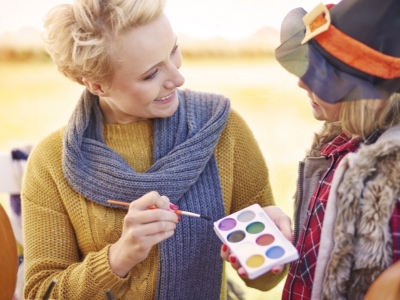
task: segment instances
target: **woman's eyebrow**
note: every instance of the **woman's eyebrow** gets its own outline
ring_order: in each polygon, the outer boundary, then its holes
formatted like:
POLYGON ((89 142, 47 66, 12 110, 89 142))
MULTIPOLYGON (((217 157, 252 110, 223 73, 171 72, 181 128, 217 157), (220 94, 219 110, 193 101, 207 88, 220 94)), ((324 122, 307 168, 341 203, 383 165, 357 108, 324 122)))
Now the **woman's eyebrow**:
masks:
MULTIPOLYGON (((139 76, 144 76, 146 74, 151 70, 159 65, 161 62, 160 62, 158 63, 157 63, 151 67, 146 71, 142 74, 139 76)), ((174 45, 172 49, 172 51, 177 44, 177 37, 175 37, 175 41, 174 45)))

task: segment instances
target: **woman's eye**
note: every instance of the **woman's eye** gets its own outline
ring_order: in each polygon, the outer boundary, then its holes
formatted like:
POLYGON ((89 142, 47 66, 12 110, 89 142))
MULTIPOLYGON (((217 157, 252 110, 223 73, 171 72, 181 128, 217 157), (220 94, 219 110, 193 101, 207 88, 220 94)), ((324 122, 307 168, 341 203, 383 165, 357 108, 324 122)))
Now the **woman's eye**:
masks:
POLYGON ((148 76, 144 78, 144 80, 148 80, 153 79, 156 75, 158 71, 158 69, 155 70, 155 71, 148 76))
POLYGON ((175 54, 179 46, 178 43, 173 49, 171 53, 171 55, 175 54))

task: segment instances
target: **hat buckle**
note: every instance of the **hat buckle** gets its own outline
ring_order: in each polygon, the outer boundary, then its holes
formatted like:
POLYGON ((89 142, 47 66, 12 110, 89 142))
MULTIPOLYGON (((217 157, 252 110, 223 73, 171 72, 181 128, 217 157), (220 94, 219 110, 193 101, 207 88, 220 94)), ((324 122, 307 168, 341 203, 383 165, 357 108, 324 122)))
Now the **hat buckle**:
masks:
POLYGON ((317 6, 303 17, 303 22, 306 28, 306 32, 301 44, 305 44, 311 39, 320 34, 328 29, 331 23, 330 13, 327 7, 324 4, 320 3, 317 6))

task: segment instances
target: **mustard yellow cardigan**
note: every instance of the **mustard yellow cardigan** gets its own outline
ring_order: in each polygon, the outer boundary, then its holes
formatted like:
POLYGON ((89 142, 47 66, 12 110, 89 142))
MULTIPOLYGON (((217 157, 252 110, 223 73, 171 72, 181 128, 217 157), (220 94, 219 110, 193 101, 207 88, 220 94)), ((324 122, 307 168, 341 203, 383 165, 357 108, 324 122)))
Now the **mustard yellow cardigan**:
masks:
MULTIPOLYGON (((42 298, 52 279, 58 279, 52 294, 53 299, 105 299, 105 289, 111 289, 116 299, 154 299, 158 269, 158 247, 154 247, 145 260, 134 267, 125 278, 120 278, 110 269, 108 261, 108 247, 117 241, 121 235, 123 222, 126 211, 102 206, 87 200, 71 188, 64 177, 61 164, 63 132, 63 128, 51 134, 37 145, 29 157, 23 183, 22 201, 23 228, 25 247, 25 284, 24 295, 27 299, 42 298)), ((274 205, 266 164, 251 131, 243 119, 233 110, 215 150, 226 215, 258 202, 261 206, 274 205)), ((103 133, 106 144, 124 158, 136 172, 145 172, 152 164, 153 124, 150 120, 126 125, 104 125, 103 133)), ((270 290, 283 278, 284 274, 275 275, 271 273, 252 281, 247 280, 246 285, 263 290, 270 290)), ((221 287, 221 299, 226 299, 227 289, 225 273, 221 287)))

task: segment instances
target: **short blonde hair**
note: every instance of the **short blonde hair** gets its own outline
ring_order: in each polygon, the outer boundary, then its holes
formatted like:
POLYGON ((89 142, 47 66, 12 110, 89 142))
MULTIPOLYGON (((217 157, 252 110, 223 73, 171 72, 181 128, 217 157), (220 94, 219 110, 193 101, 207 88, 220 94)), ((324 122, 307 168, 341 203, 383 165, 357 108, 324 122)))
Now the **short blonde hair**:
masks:
POLYGON ((48 12, 45 19, 45 34, 44 38, 47 50, 61 73, 82 85, 82 79, 87 78, 99 83, 110 83, 117 63, 113 58, 113 43, 117 37, 132 28, 146 25, 155 20, 162 14, 164 7, 164 0, 76 0, 74 4, 66 4, 58 5, 48 12))
POLYGON ((340 122, 343 130, 351 135, 355 135, 365 139, 376 130, 385 130, 395 125, 400 123, 400 94, 394 94, 387 100, 365 100, 347 101, 343 102, 340 113, 340 122))

